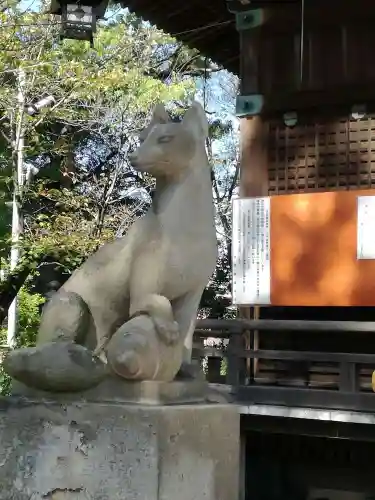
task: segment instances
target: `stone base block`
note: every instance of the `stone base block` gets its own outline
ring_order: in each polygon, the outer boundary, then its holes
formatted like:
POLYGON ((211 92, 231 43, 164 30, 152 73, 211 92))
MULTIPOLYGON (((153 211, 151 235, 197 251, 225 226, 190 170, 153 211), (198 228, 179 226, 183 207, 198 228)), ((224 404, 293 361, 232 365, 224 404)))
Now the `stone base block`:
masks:
POLYGON ((240 417, 235 405, 209 404, 174 405, 168 406, 126 404, 114 401, 110 403, 77 401, 31 401, 24 398, 11 397, 0 399, 0 500, 236 500, 238 496, 240 417))
POLYGON ((208 395, 208 383, 204 380, 196 380, 165 382, 151 381, 135 382, 127 381, 118 377, 108 377, 104 381, 94 388, 77 393, 54 393, 32 389, 17 381, 13 381, 12 386, 12 394, 16 396, 21 396, 25 397, 29 400, 51 400, 51 398, 58 401, 75 401, 79 400, 88 401, 114 402, 160 405, 180 404, 205 402, 208 395))

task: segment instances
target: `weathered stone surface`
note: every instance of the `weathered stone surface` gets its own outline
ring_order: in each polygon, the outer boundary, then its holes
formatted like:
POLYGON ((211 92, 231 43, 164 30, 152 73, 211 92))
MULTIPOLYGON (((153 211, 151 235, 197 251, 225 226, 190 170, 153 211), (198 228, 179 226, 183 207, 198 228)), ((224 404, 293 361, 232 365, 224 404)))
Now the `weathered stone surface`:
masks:
MULTIPOLYGON (((159 324, 155 324, 155 320, 149 315, 140 315, 131 319, 119 328, 112 337, 105 350, 108 363, 112 370, 119 376, 125 379, 132 380, 151 380, 172 381, 178 372, 182 362, 182 348, 176 349, 175 345, 161 340, 157 328, 161 322, 159 319, 159 324)), ((169 301, 163 297, 162 300, 171 308, 169 301)), ((166 331, 171 323, 166 321, 166 331)), ((178 327, 176 323, 176 330, 178 333, 178 327)))
POLYGON ((52 297, 44 307, 36 347, 24 353, 15 351, 4 368, 14 378, 39 390, 78 391, 96 384, 102 367, 82 349, 64 349, 55 368, 51 357, 51 381, 47 380, 46 351, 56 352, 56 347, 45 348, 45 344, 62 341, 66 347, 70 343, 81 344, 108 363, 116 374, 126 379, 172 381, 179 372, 180 378, 193 378, 197 373, 191 366, 192 341, 199 303, 204 289, 215 267, 217 256, 217 244, 210 169, 205 146, 208 130, 207 118, 201 105, 195 101, 186 112, 180 124, 172 122, 162 103, 155 108, 151 122, 141 135, 141 145, 127 158, 138 172, 146 172, 156 178, 156 190, 150 210, 133 224, 126 235, 102 246, 84 262, 52 297), (80 359, 78 364, 72 355, 80 359), (94 374, 90 375, 90 363, 94 374), (23 361, 28 362, 25 370, 23 361))
MULTIPOLYGON (((118 375, 127 379, 172 381, 184 363, 180 376, 194 374, 185 366, 191 363, 192 340, 199 303, 204 289, 215 267, 217 255, 217 244, 210 169, 205 146, 208 130, 207 118, 201 105, 196 101, 186 112, 180 123, 173 123, 163 105, 156 106, 151 122, 142 135, 141 145, 128 158, 134 169, 145 172, 156 178, 155 196, 148 212, 133 224, 125 236, 103 245, 83 263, 44 306, 36 347, 33 353, 35 359, 43 344, 62 340, 81 344, 104 357, 106 352, 109 363, 118 375), (145 321, 147 315, 153 321, 145 321), (134 319, 139 314, 145 317, 134 319)), ((64 369, 54 370, 54 384, 62 391, 66 373, 72 373, 71 379, 77 376, 71 358, 64 356, 64 369)), ((39 373, 37 365, 29 362, 29 374, 33 368, 36 372, 31 378, 34 387, 45 390, 45 372, 39 373)), ((15 363, 12 375, 27 384, 27 379, 19 369, 16 374, 15 363)))
POLYGON ((49 400, 53 399, 59 401, 89 401, 133 403, 148 405, 168 405, 177 404, 206 402, 209 392, 207 382, 202 380, 176 381, 168 383, 164 382, 150 381, 133 382, 124 380, 117 377, 109 377, 93 388, 77 393, 54 393, 33 389, 23 384, 13 382, 12 389, 13 396, 23 396, 30 400, 49 400))
POLYGON ((13 398, 0 400, 0 500, 7 500, 236 500, 238 493, 239 450, 239 415, 235 406, 224 405, 206 405, 150 406, 72 402, 64 404, 60 402, 48 404, 39 403, 27 404, 13 398))
POLYGON ((49 303, 53 303, 54 307, 47 307, 48 302, 43 309, 43 321, 39 328, 38 337, 38 343, 40 344, 57 340, 66 340, 71 341, 73 338, 76 343, 84 343, 86 339, 88 331, 90 327, 91 319, 90 311, 81 296, 73 292, 65 292, 62 288, 56 296, 56 291, 51 297, 49 303), (48 327, 52 323, 60 326, 53 330, 48 327), (68 309, 70 314, 65 314, 68 309))
POLYGON ((32 387, 44 390, 57 391, 81 391, 95 386, 105 378, 108 373, 108 368, 101 360, 92 356, 92 352, 82 346, 71 342, 60 341, 43 344, 38 346, 10 351, 3 361, 3 366, 6 372, 15 379, 32 387))

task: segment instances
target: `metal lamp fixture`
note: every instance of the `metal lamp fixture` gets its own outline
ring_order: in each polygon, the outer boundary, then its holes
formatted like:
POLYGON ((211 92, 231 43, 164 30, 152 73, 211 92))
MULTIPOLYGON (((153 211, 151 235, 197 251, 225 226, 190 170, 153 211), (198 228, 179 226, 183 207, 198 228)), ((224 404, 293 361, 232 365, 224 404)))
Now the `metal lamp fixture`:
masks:
POLYGON ((93 6, 67 3, 69 4, 62 5, 62 28, 60 36, 62 39, 66 38, 82 40, 86 40, 89 41, 91 46, 93 45, 93 35, 96 30, 96 21, 95 14, 92 7, 93 6))
POLYGON ((353 105, 351 109, 351 118, 352 118, 357 121, 362 119, 365 118, 365 117, 367 113, 367 109, 366 104, 355 104, 357 105, 353 105))
POLYGON ((96 24, 98 19, 103 19, 108 4, 108 0, 84 0, 77 2, 73 0, 52 0, 49 12, 52 14, 61 16, 62 25, 60 35, 61 39, 65 38, 89 41, 91 46, 93 46, 93 36, 96 30, 96 24))
POLYGON ((296 112, 292 111, 290 112, 288 112, 284 113, 283 118, 284 122, 286 126, 291 128, 298 124, 298 116, 296 112))

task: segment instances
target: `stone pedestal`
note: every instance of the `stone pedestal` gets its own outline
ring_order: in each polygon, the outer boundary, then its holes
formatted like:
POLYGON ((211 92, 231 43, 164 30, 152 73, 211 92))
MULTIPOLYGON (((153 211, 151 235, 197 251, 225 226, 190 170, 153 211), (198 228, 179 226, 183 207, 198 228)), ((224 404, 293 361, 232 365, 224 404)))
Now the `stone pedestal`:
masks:
POLYGON ((13 397, 0 399, 0 500, 238 500, 239 454, 239 414, 235 406, 216 404, 141 405, 121 402, 72 400, 42 400, 13 397))
POLYGON ((17 396, 25 397, 30 400, 37 401, 43 400, 68 401, 85 401, 107 403, 119 402, 124 403, 154 405, 186 404, 206 402, 208 398, 209 390, 209 385, 205 380, 189 381, 176 381, 170 382, 148 381, 136 382, 126 381, 117 377, 108 377, 102 383, 91 389, 84 391, 72 393, 53 393, 30 388, 16 381, 12 381, 12 395, 17 396))

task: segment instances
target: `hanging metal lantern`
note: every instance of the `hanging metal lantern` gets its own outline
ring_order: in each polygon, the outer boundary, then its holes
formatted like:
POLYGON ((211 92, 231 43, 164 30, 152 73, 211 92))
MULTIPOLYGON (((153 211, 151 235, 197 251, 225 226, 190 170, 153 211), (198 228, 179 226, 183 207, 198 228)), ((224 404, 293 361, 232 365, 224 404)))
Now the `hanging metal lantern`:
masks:
POLYGON ((298 124, 298 116, 296 112, 294 111, 290 112, 288 112, 284 113, 283 117, 284 123, 286 126, 291 128, 298 124))
POLYGON ((60 35, 61 39, 65 38, 89 41, 91 46, 93 46, 93 36, 96 30, 96 24, 98 19, 103 19, 108 4, 108 0, 84 0, 77 2, 66 0, 52 0, 49 13, 61 16, 62 27, 60 35))
POLYGON ((366 104, 355 104, 357 105, 353 105, 351 109, 351 118, 352 118, 358 121, 366 117, 367 111, 367 109, 366 104))

